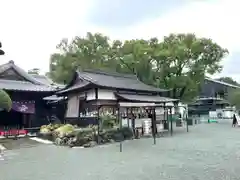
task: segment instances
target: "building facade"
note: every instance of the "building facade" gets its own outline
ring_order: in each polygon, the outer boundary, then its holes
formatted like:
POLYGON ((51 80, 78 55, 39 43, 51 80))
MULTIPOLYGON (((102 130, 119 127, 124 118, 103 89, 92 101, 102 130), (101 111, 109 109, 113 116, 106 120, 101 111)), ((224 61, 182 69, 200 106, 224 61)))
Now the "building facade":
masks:
POLYGON ((137 103, 146 103, 165 104, 165 106, 173 106, 173 102, 176 101, 172 99, 167 97, 169 91, 164 89, 160 89, 152 86, 147 85, 137 79, 137 77, 133 75, 105 72, 97 70, 86 70, 88 71, 76 72, 71 82, 62 90, 57 92, 57 95, 65 97, 67 100, 67 108, 65 116, 66 121, 70 122, 74 122, 81 125, 96 124, 96 117, 98 112, 96 107, 101 105, 100 114, 106 112, 114 114, 116 111, 120 102, 137 103))
POLYGON ((19 67, 15 65, 14 61, 9 61, 9 62, 0 66, 0 88, 6 91, 9 95, 12 101, 12 108, 10 112, 2 111, 0 113, 0 127, 6 127, 17 126, 20 128, 25 128, 38 127, 49 122, 47 118, 50 108, 48 108, 46 101, 42 98, 53 95, 57 89, 56 87, 49 84, 40 80, 41 79, 29 74, 19 67))

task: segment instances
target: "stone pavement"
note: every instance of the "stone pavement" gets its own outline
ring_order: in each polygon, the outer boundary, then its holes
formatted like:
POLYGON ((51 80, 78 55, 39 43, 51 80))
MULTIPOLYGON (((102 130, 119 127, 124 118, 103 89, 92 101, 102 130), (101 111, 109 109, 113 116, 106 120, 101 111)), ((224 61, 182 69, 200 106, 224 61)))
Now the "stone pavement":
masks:
POLYGON ((190 132, 177 134, 172 137, 169 136, 157 139, 157 144, 153 145, 152 139, 143 139, 125 142, 123 144, 123 152, 120 153, 118 144, 107 145, 88 149, 73 149, 62 147, 58 147, 51 145, 39 145, 35 147, 18 149, 10 151, 15 155, 10 158, 0 162, 0 172, 1 180, 81 180, 142 180, 207 180, 240 180, 240 142, 239 140, 240 128, 232 128, 230 124, 220 124, 204 124, 189 128, 190 132))
POLYGON ((34 140, 32 140, 28 137, 19 137, 21 138, 13 139, 15 138, 10 138, 0 139, 0 145, 4 147, 8 150, 23 148, 35 147, 35 146, 39 145, 39 142, 38 142, 34 140))

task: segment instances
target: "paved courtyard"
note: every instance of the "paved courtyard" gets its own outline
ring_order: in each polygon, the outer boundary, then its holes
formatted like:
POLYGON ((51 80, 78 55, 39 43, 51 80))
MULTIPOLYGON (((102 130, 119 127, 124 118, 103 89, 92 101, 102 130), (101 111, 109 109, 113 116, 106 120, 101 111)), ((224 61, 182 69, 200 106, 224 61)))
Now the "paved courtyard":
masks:
POLYGON ((35 147, 11 150, 6 153, 7 156, 5 161, 0 161, 0 180, 81 180, 123 180, 204 180, 240 180, 240 128, 231 128, 231 124, 202 124, 191 128, 189 133, 184 132, 176 134, 172 137, 166 137, 157 139, 157 144, 153 145, 152 139, 144 139, 124 142, 123 147, 123 152, 119 153, 119 145, 116 144, 88 149, 73 149, 48 145, 39 145, 35 147))

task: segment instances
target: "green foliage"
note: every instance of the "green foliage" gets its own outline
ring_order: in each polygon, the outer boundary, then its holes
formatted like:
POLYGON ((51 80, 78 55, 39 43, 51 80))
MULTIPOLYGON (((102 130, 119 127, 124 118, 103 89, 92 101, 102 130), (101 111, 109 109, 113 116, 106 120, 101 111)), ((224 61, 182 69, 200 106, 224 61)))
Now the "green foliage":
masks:
POLYGON ((39 75, 40 69, 38 68, 35 68, 28 70, 28 74, 39 75))
POLYGON ((116 117, 111 115, 104 115, 100 117, 103 130, 105 128, 113 128, 116 124, 116 117))
POLYGON ((73 70, 90 69, 101 69, 111 71, 135 74, 142 82, 162 88, 167 88, 171 89, 172 97, 182 99, 180 100, 189 101, 195 97, 199 90, 200 84, 203 80, 206 74, 213 74, 222 70, 220 63, 228 52, 210 39, 204 38, 198 38, 193 34, 171 34, 167 36, 160 42, 156 37, 149 40, 137 39, 124 41, 116 40, 110 41, 108 37, 101 34, 95 34, 87 33, 87 37, 75 37, 70 43, 67 39, 63 39, 57 47, 59 52, 52 55, 50 61, 50 71, 48 74, 52 79, 59 83, 68 82, 72 76, 73 70))
POLYGON ((227 83, 238 86, 240 86, 240 84, 237 83, 239 82, 237 82, 230 77, 222 77, 218 79, 217 80, 227 83))
POLYGON ((6 110, 6 111, 10 111, 12 107, 12 102, 10 97, 4 90, 0 90, 0 108, 6 110))
POLYGON ((239 111, 240 107, 240 90, 236 90, 238 89, 230 91, 229 90, 228 96, 228 100, 232 106, 235 106, 239 111))

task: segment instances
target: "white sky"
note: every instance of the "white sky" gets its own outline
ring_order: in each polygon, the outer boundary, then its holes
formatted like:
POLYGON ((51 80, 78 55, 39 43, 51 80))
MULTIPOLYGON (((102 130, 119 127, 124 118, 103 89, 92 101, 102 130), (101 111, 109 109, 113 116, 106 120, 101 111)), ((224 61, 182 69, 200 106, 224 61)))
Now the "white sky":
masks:
MULTIPOLYGON (((73 37, 76 35, 85 35, 87 31, 94 32, 100 32, 114 38, 126 39, 129 38, 146 38, 156 36, 160 38, 170 33, 179 32, 193 32, 197 35, 211 38, 222 46, 228 48, 230 52, 229 57, 223 63, 227 63, 233 52, 240 52, 240 26, 238 25, 240 14, 240 2, 237 0, 204 0, 190 3, 180 8, 172 10, 168 14, 162 15, 158 18, 152 19, 146 19, 139 24, 123 29, 117 32, 112 29, 107 29, 103 27, 97 27, 87 21, 88 14, 91 13, 91 8, 96 0, 0 0, 0 15, 1 19, 0 28, 0 40, 3 45, 3 49, 7 55, 0 57, 1 64, 13 59, 15 63, 26 70, 33 68, 39 68, 44 72, 48 71, 50 53, 54 53, 55 47, 63 37, 73 37)), ((240 80, 240 73, 230 75, 240 80)))

